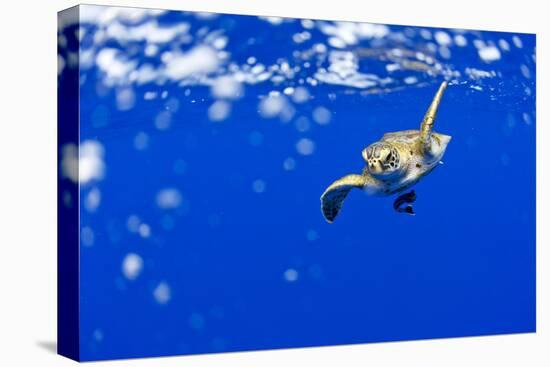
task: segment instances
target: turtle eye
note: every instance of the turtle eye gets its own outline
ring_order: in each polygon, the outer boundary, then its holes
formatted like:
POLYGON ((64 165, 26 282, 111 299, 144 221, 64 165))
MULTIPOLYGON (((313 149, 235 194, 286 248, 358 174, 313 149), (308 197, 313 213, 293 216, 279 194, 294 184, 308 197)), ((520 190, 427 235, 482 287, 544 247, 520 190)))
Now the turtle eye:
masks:
POLYGON ((385 157, 384 162, 384 168, 388 170, 395 170, 398 168, 399 162, 399 154, 395 148, 392 148, 387 156, 385 157))

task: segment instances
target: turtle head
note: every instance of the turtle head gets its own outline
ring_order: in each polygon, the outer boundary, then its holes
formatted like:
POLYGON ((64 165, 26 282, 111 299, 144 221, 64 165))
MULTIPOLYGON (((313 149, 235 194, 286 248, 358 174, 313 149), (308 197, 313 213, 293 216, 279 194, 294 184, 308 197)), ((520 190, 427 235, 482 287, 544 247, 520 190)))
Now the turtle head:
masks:
POLYGON ((381 142, 372 144, 363 150, 362 155, 367 165, 366 168, 369 173, 374 176, 380 178, 388 177, 400 169, 400 163, 401 161, 399 152, 395 147, 390 144, 381 142))

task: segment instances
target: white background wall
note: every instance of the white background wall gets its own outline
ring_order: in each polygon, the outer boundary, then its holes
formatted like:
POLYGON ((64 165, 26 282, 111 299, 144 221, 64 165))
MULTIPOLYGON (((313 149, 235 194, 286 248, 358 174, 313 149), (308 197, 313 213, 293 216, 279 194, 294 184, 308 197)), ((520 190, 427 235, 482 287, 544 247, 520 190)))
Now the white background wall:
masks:
MULTIPOLYGON (((56 0, 36 1, 13 0, 2 2, 0 13, 0 298, 0 366, 67 366, 75 363, 54 354, 56 335, 56 121, 56 12, 77 3, 72 1, 56 0)), ((544 1, 525 0, 512 2, 471 0, 440 1, 416 0, 336 0, 332 1, 264 0, 156 0, 97 1, 104 4, 248 14, 328 19, 537 33, 537 87, 538 251, 538 330, 537 334, 464 338, 413 342, 404 342, 260 352, 94 363, 98 366, 283 366, 287 365, 344 366, 548 366, 550 361, 550 326, 548 225, 549 221, 548 169, 550 137, 548 131, 549 71, 550 67, 549 54, 550 22, 544 1)), ((522 174, 520 168, 510 173, 522 174)))

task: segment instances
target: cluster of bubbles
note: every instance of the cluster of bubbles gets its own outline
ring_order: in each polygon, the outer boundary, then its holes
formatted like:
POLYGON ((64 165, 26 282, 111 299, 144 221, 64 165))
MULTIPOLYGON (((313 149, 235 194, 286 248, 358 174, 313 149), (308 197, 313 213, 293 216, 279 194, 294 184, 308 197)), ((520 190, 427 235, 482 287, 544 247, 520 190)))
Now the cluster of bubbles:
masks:
MULTIPOLYGON (((522 49, 523 45, 519 36, 504 36, 496 42, 483 40, 479 32, 459 30, 436 30, 413 28, 395 29, 386 25, 348 22, 334 22, 266 17, 258 17, 274 27, 293 26, 299 22, 302 29, 291 36, 295 46, 292 58, 280 60, 270 66, 262 63, 251 55, 243 65, 231 60, 231 55, 225 48, 230 40, 223 29, 192 28, 192 20, 204 19, 202 13, 182 13, 182 20, 174 24, 162 24, 162 17, 167 11, 91 6, 84 6, 81 11, 80 26, 78 33, 82 48, 79 55, 59 55, 59 74, 67 66, 78 62, 82 71, 96 68, 102 73, 104 83, 111 87, 122 87, 117 96, 122 110, 131 108, 136 98, 129 86, 158 85, 173 82, 183 85, 211 86, 213 96, 224 100, 238 98, 243 90, 242 84, 291 82, 293 89, 303 85, 316 86, 319 82, 350 86, 360 89, 382 88, 386 90, 402 86, 404 80, 393 75, 400 70, 407 70, 412 74, 444 75, 449 78, 461 78, 465 72, 444 61, 451 59, 453 53, 473 43, 481 61, 487 65, 499 60, 513 47, 522 49), (363 57, 381 61, 385 64, 387 73, 366 73, 359 70, 359 62, 363 57), (310 68, 313 72, 306 78, 295 78, 297 72, 310 68), (411 41, 417 38, 422 41, 422 47, 410 47, 411 41)), ((65 36, 60 32, 59 41, 60 47, 67 43, 65 36)), ((61 23, 61 29, 70 25, 61 23)), ((407 84, 414 84, 410 78, 407 84)), ((217 16, 210 15, 209 20, 217 16)))
MULTIPOLYGON (((408 86, 424 86, 435 77, 450 79, 457 83, 466 83, 474 90, 483 90, 485 79, 502 78, 501 71, 491 67, 514 48, 523 49, 523 43, 517 35, 503 35, 498 41, 484 40, 481 32, 458 30, 443 30, 408 27, 393 27, 379 24, 292 19, 276 17, 258 17, 270 27, 293 30, 290 56, 277 59, 275 63, 262 63, 257 56, 249 56, 243 64, 235 61, 226 46, 232 41, 221 23, 216 23, 217 14, 192 13, 180 12, 181 20, 177 22, 162 22, 167 11, 127 8, 105 7, 87 5, 82 7, 78 32, 81 48, 78 56, 71 53, 59 55, 59 71, 78 62, 85 84, 88 71, 98 73, 102 84, 116 90, 116 104, 119 111, 131 110, 139 99, 147 101, 168 97, 162 86, 176 83, 185 89, 181 96, 171 98, 166 104, 171 106, 159 112, 154 121, 156 128, 166 130, 172 126, 172 116, 179 108, 179 98, 190 98, 190 88, 196 86, 209 87, 212 101, 204 112, 211 122, 223 122, 229 118, 234 108, 234 103, 243 96, 247 85, 268 84, 273 90, 258 101, 258 115, 267 119, 277 118, 284 122, 295 120, 296 129, 304 134, 312 129, 311 120, 323 126, 331 121, 331 112, 326 106, 317 106, 309 117, 298 114, 300 105, 309 101, 320 83, 341 86, 346 93, 386 93, 408 86), (481 64, 458 71, 450 60, 455 52, 459 54, 471 44, 475 47, 481 64), (384 68, 371 71, 360 66, 364 60, 380 63, 384 68), (141 96, 137 96, 137 89, 145 90, 141 96), (205 26, 194 26, 197 21, 205 26)), ((139 132, 135 137, 134 144, 137 150, 145 150, 151 141, 145 132, 139 132)), ((312 155, 312 144, 302 140, 295 144, 299 155, 312 155)), ((532 78, 531 66, 526 61, 518 66, 526 79, 532 78)), ((62 30, 69 25, 61 22, 59 40, 60 47, 68 43, 62 30)), ((250 136, 250 143, 256 146, 261 145, 261 138, 256 134, 250 136)), ((526 93, 533 93, 526 85, 526 93)))

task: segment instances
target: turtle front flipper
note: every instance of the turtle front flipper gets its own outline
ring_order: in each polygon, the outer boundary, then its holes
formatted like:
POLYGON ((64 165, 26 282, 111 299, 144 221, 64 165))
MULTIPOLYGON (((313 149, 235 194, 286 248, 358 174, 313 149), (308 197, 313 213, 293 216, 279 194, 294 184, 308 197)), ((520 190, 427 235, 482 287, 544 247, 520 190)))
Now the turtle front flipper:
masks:
POLYGON ((430 106, 427 111, 423 120, 421 124, 420 131, 420 141, 422 145, 426 152, 430 152, 431 146, 431 136, 438 108, 443 94, 447 86, 447 82, 443 81, 438 90, 430 106))
POLYGON ((338 214, 350 190, 354 188, 362 189, 367 182, 366 177, 362 175, 350 174, 337 180, 330 185, 321 196, 321 209, 324 217, 328 223, 332 223, 338 214))

